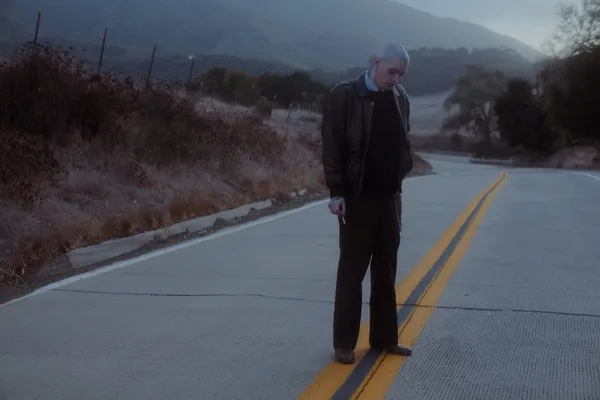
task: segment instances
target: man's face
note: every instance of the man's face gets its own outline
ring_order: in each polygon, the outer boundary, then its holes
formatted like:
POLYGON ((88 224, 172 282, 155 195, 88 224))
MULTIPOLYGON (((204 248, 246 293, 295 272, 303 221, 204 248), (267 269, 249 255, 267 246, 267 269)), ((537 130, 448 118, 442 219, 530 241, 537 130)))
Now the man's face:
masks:
POLYGON ((388 89, 397 84, 400 79, 406 72, 407 67, 404 62, 397 60, 381 60, 375 57, 374 64, 374 80, 381 89, 388 89))

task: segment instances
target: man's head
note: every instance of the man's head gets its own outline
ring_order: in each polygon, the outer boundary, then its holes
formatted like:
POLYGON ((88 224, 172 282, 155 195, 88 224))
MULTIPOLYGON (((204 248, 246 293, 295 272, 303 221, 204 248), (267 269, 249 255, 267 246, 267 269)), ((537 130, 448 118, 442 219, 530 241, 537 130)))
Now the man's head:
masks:
POLYGON ((400 78, 407 72, 410 62, 410 58, 405 48, 399 44, 395 43, 390 43, 385 45, 373 59, 373 66, 372 79, 375 85, 381 89, 388 89, 397 84, 400 78))

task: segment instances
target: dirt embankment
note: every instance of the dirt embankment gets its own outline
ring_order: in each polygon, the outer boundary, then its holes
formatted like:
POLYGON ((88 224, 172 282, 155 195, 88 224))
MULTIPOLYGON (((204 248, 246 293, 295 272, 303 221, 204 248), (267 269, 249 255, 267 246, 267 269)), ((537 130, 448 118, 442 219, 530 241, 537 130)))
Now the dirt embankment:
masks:
POLYGON ((24 55, 0 66, 0 216, 0 284, 20 285, 45 262, 72 249, 138 233, 231 208, 259 199, 284 197, 296 188, 319 190, 323 184, 313 126, 294 113, 289 124, 277 111, 268 121, 251 109, 240 109, 213 101, 203 102, 164 84, 147 89, 130 80, 107 76, 97 77, 80 66, 67 54, 41 47, 36 56, 24 55))
POLYGON ((529 155, 521 155, 515 158, 515 166, 526 166, 547 168, 570 169, 592 169, 596 170, 600 169, 600 145, 594 146, 578 145, 561 149, 551 156, 543 157, 537 157, 529 155))
MULTIPOLYGON (((225 105, 216 110, 203 109, 201 113, 204 126, 198 135, 212 135, 222 143, 209 150, 189 137, 178 137, 175 132, 164 131, 165 138, 151 146, 145 138, 132 139, 135 149, 120 147, 106 149, 101 143, 83 141, 50 150, 34 138, 4 131, 0 134, 0 150, 3 155, 0 167, 1 196, 0 201, 0 246, 2 265, 0 279, 6 284, 19 284, 44 263, 69 250, 162 227, 186 220, 210 214, 261 199, 276 198, 283 200, 295 189, 301 188, 316 191, 324 189, 316 143, 311 142, 312 132, 296 130, 290 135, 289 128, 276 121, 265 122, 250 111, 228 111, 225 105), (164 157, 158 153, 189 146, 190 158, 176 156, 164 163, 152 161, 164 157), (198 153, 198 160, 194 160, 193 153, 198 153)), ((133 125, 130 129, 140 135, 144 134, 143 128, 133 125)))

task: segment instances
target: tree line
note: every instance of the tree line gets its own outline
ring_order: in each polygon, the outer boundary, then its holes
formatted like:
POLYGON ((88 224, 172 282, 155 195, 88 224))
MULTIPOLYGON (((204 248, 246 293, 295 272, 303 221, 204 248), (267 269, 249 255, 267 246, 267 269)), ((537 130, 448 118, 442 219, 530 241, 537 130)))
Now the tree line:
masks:
MULTIPOLYGON (((279 62, 213 54, 195 56, 192 66, 189 55, 179 54, 164 54, 164 49, 159 48, 152 66, 152 77, 157 80, 166 81, 188 81, 190 74, 196 80, 209 76, 216 77, 224 73, 222 69, 230 70, 235 76, 229 86, 237 82, 243 85, 264 74, 272 81, 272 77, 285 77, 286 82, 306 81, 306 76, 319 85, 309 85, 314 95, 322 94, 324 86, 329 87, 339 81, 355 78, 370 66, 370 61, 367 56, 363 65, 352 66, 343 71, 330 71, 318 69, 300 70, 284 63, 279 62)), ((511 75, 529 78, 535 76, 532 63, 512 50, 495 48, 475 49, 458 48, 454 49, 434 48, 409 49, 411 60, 410 72, 403 78, 402 84, 411 96, 418 96, 442 92, 453 88, 456 81, 469 64, 500 68, 511 75)), ((88 60, 90 68, 95 69, 102 54, 102 71, 121 76, 131 76, 135 79, 144 79, 148 73, 152 47, 144 51, 137 49, 124 49, 109 43, 102 53, 101 42, 84 44, 63 38, 53 38, 44 43, 53 47, 66 49, 78 59, 88 60)), ((9 58, 11 53, 19 47, 14 43, 3 42, 0 38, 0 53, 9 58)))
MULTIPOLYGON (((195 90, 201 90, 207 94, 217 96, 226 100, 248 105, 255 104, 260 98, 265 98, 282 107, 288 107, 291 103, 306 102, 319 102, 325 96, 332 85, 343 80, 354 79, 369 67, 370 60, 365 60, 365 67, 353 67, 343 71, 328 71, 316 70, 306 71, 292 70, 285 73, 269 72, 257 74, 249 73, 244 70, 224 66, 212 67, 197 77, 190 87, 195 90)), ((470 51, 464 48, 453 49, 431 48, 423 48, 410 51, 411 57, 410 73, 403 78, 402 84, 412 96, 432 94, 454 88, 457 80, 469 65, 477 65, 484 68, 491 66, 499 66, 513 76, 522 77, 528 79, 535 76, 534 66, 514 51, 505 49, 475 49, 470 51)))
POLYGON ((549 41, 553 50, 553 56, 541 62, 537 74, 532 78, 516 77, 498 69, 481 66, 470 66, 458 80, 454 91, 446 100, 444 106, 448 115, 443 124, 442 131, 451 133, 468 132, 478 141, 485 143, 498 143, 513 149, 519 149, 540 155, 550 154, 561 148, 577 144, 592 144, 600 142, 600 120, 597 115, 599 107, 598 95, 600 88, 600 0, 582 0, 579 5, 572 4, 563 6, 559 12, 560 21, 555 33, 549 41))
POLYGON ((221 67, 215 67, 202 74, 186 87, 191 91, 200 91, 207 95, 217 97, 227 102, 232 102, 249 106, 255 105, 262 100, 266 100, 275 105, 286 108, 295 103, 312 103, 319 102, 327 92, 330 87, 320 82, 314 81, 309 73, 297 71, 287 74, 264 73, 257 76, 250 75, 243 72, 221 67))

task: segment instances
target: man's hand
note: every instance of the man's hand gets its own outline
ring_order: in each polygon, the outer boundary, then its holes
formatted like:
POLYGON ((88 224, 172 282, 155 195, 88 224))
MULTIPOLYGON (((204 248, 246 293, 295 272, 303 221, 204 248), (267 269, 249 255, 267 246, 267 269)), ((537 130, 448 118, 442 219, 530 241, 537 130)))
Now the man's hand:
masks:
POLYGON ((344 198, 340 197, 336 197, 329 200, 329 209, 332 214, 339 216, 345 216, 346 211, 346 207, 344 198))

